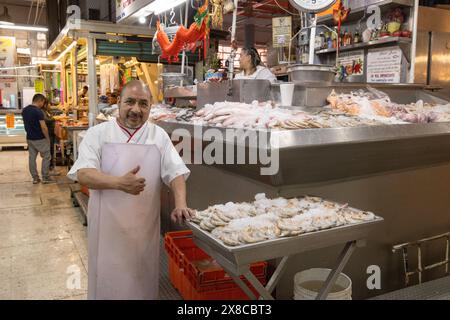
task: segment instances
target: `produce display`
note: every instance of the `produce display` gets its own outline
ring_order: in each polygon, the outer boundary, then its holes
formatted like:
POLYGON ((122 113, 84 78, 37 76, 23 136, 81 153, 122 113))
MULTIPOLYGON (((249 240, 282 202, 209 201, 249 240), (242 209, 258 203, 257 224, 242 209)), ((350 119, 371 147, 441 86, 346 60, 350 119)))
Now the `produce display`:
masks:
POLYGON ((213 205, 202 211, 198 211, 191 222, 198 224, 200 228, 210 233, 215 238, 228 246, 236 246, 303 234, 331 228, 373 220, 377 218, 373 213, 358 210, 351 208, 346 204, 340 204, 328 201, 318 197, 304 196, 306 197, 288 199, 282 198, 268 199, 263 192, 255 196, 255 201, 238 203, 229 202, 225 204, 213 205))

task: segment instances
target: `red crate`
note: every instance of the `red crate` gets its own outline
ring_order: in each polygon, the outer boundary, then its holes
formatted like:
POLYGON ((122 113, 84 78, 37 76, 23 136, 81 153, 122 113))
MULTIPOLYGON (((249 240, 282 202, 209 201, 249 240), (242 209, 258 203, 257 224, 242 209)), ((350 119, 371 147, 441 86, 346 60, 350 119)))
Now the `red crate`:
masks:
MULTIPOLYGON (((239 288, 228 274, 209 256, 204 251, 197 247, 193 241, 191 230, 184 231, 170 232, 165 234, 165 248, 168 254, 169 266, 169 277, 175 288, 177 288, 185 299, 248 299, 247 295, 239 288)), ((262 284, 265 285, 267 273, 267 262, 252 263, 250 269, 262 284)), ((247 285, 248 281, 241 277, 247 285)), ((256 294, 256 290, 251 290, 256 294)))

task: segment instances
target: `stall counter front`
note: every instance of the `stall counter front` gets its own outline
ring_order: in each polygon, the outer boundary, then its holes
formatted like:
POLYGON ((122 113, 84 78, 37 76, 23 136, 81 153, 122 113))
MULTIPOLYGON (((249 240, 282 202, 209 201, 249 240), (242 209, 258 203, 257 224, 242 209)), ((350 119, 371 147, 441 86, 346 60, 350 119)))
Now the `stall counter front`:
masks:
MULTIPOLYGON (((450 205, 448 194, 448 182, 450 178, 450 122, 388 125, 364 127, 288 130, 268 130, 269 134, 278 135, 280 139, 279 152, 279 172, 272 176, 261 176, 261 165, 217 164, 190 164, 191 175, 187 182, 189 207, 202 210, 214 204, 252 200, 257 193, 264 192, 270 198, 280 197, 290 198, 304 195, 315 195, 376 213, 384 219, 384 223, 375 226, 367 239, 367 247, 356 251, 343 271, 353 280, 353 299, 369 298, 404 287, 403 257, 400 253, 391 251, 394 245, 444 233, 450 231, 450 219, 446 213, 450 205), (366 284, 373 266, 380 267, 381 288, 369 288, 366 284)), ((313 267, 333 268, 342 246, 336 242, 336 246, 296 255, 292 257, 276 289, 276 298, 291 299, 293 295, 293 278, 296 272, 313 267)), ((384 90, 396 103, 415 103, 419 98, 426 102, 448 103, 417 87, 386 86, 384 90)), ((169 120, 158 123, 170 134, 179 129, 176 133, 188 139, 199 140, 203 152, 211 142, 209 138, 192 136, 195 130, 208 128, 189 123, 169 120)), ((171 223, 168 218, 172 205, 168 196, 162 204, 162 229, 167 231, 179 228, 171 223)), ((440 260, 445 253, 439 243, 428 246, 425 265, 440 260)), ((424 281, 444 275, 442 270, 434 269, 424 273, 424 281)), ((332 89, 350 91, 358 85, 352 84, 347 89, 342 84, 331 88, 322 96, 323 101, 332 89)), ((236 145, 236 141, 222 141, 225 160, 228 144, 236 145)), ((254 147, 246 145, 247 152, 254 147)), ((219 132, 226 129, 215 127, 219 132)))

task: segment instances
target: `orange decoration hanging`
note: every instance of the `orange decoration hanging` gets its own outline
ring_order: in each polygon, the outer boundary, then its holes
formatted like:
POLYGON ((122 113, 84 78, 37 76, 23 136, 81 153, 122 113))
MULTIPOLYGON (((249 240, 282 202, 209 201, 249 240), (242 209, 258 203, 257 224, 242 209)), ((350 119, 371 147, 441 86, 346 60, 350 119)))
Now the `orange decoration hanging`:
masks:
POLYGON ((205 39, 209 33, 209 29, 208 0, 207 0, 203 6, 199 8, 194 20, 196 21, 190 25, 189 29, 188 29, 181 25, 177 31, 173 41, 171 42, 161 26, 159 21, 157 21, 157 31, 156 36, 162 52, 161 58, 166 59, 170 62, 178 61, 178 56, 181 51, 187 48, 194 52, 197 42, 205 39))

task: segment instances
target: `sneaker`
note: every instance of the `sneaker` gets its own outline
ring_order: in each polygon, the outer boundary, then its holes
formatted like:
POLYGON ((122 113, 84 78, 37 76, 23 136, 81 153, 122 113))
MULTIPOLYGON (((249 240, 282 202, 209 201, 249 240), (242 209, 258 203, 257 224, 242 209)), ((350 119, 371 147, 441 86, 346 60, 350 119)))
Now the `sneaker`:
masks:
POLYGON ((56 183, 56 181, 50 178, 43 178, 42 183, 43 184, 49 184, 56 183))
POLYGON ((34 178, 33 180, 33 184, 37 184, 41 182, 42 181, 38 178, 34 178))

